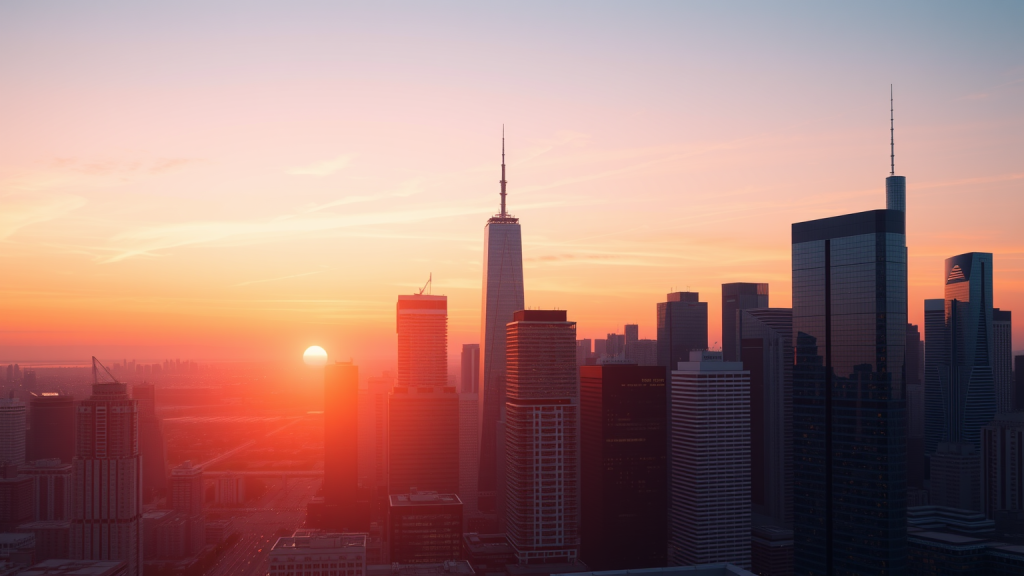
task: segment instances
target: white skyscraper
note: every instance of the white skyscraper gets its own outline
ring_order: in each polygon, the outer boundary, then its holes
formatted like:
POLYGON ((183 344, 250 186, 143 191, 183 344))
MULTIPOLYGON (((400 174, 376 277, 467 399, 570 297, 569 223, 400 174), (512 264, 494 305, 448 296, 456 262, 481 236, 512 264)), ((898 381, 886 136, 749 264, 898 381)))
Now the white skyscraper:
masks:
POLYGON ((678 362, 678 370, 672 372, 671 403, 671 462, 669 559, 672 566, 727 562, 749 569, 751 565, 750 417, 749 371, 742 370, 742 362, 724 362, 722 352, 692 351, 689 362, 678 362))
POLYGON ((17 466, 25 463, 26 429, 26 405, 18 399, 12 397, 0 400, 0 462, 7 462, 12 465, 17 466))

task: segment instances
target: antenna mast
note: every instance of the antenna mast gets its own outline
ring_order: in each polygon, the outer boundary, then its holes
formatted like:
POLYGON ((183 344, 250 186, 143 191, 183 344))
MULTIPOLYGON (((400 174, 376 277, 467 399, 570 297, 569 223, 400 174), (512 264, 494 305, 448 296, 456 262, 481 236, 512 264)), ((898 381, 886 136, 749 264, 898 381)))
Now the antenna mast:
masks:
POLYGON ((891 135, 891 171, 890 175, 892 176, 895 175, 894 168, 894 137, 893 94, 893 88, 891 83, 890 88, 890 119, 891 125, 890 129, 891 135))
POLYGON ((506 206, 506 183, 507 185, 505 170, 505 148, 504 125, 502 126, 502 159, 501 168, 502 172, 501 176, 500 185, 501 206, 500 215, 503 218, 507 217, 506 206))
POLYGON ((113 383, 120 383, 100 361, 94 356, 92 358, 92 372, 93 376, 94 384, 99 384, 99 372, 98 367, 102 369, 113 381, 113 383))
POLYGON ((431 272, 427 282, 418 292, 417 295, 423 295, 426 290, 429 286, 430 290, 427 295, 432 295, 432 272, 431 272))

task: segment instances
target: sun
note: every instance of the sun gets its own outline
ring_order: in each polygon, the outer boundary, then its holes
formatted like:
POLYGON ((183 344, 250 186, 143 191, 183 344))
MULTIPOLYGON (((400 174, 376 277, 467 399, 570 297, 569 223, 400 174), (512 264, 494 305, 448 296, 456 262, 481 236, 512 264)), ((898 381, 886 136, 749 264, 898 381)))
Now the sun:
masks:
POLYGON ((306 365, 316 367, 323 366, 327 363, 328 357, 326 352, 321 346, 311 346, 304 351, 303 358, 306 365))

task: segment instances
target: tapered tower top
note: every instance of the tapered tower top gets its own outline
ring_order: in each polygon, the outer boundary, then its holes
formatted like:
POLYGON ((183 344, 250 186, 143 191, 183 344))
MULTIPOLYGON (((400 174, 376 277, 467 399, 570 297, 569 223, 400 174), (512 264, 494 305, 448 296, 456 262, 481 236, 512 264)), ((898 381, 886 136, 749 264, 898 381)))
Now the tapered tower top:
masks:
POLYGON ((507 187, 505 160, 505 148, 504 125, 502 128, 502 154, 500 188, 500 212, 496 215, 490 218, 488 222, 517 223, 519 219, 510 215, 507 211, 506 204, 507 187))

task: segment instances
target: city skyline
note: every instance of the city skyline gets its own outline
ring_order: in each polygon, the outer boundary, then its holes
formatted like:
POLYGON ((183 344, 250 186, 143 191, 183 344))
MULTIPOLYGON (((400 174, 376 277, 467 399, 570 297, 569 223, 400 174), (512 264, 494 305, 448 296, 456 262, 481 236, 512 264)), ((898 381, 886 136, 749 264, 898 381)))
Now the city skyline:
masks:
POLYGON ((323 345, 335 360, 358 358, 369 374, 393 365, 392 293, 412 293, 431 272, 450 303, 449 358, 480 337, 480 236, 485 218, 496 211, 499 126, 507 125, 510 206, 523 222, 523 272, 527 307, 572 309, 582 338, 600 338, 627 323, 641 324, 640 338, 655 337, 655 304, 671 291, 698 291, 709 306, 708 344, 721 346, 721 283, 770 283, 773 306, 790 306, 788 227, 793 222, 882 208, 890 169, 888 84, 895 97, 895 173, 907 177, 909 321, 923 326, 923 299, 941 297, 942 260, 971 250, 994 253, 994 307, 1011 310, 1024 308, 1024 249, 1014 223, 1022 208, 1020 80, 1012 21, 964 7, 933 11, 902 5, 880 22, 868 8, 826 8, 784 19, 757 7, 742 16, 714 8, 650 6, 654 19, 602 5, 571 28, 572 8, 555 8, 541 24, 477 7, 424 32, 414 7, 384 28, 338 36, 314 20, 377 23, 375 9, 318 9, 282 20, 273 8, 254 8, 247 25, 222 36, 175 13, 70 7, 58 14, 27 5, 3 7, 2 43, 0 66, 14 88, 0 117, 12 136, 0 144, 1 241, 0 282, 0 362, 65 361, 101 357, 295 360, 309 344, 323 345), (692 25, 692 21, 732 22, 719 53, 699 57, 704 31, 679 40, 670 23, 692 25), (819 47, 775 39, 757 58, 751 55, 766 22, 781 35, 798 29, 819 47), (497 20, 498 35, 485 43, 465 29, 497 20), (170 51, 180 32, 194 32, 194 51, 170 51), (504 46, 525 32, 536 44, 507 51, 504 46), (257 49, 248 35, 264 33, 279 41, 257 49), (478 54, 465 54, 460 47, 483 42, 478 54), (404 62, 413 41, 424 53, 404 62), (604 47, 596 39, 610 36, 626 40, 604 47), (112 26, 109 43, 91 36, 112 26), (219 79, 225 69, 236 71, 234 83, 219 79), (448 82, 458 74, 479 82, 448 82), (175 85, 192 90, 177 100, 175 85), (94 19, 117 12, 108 24, 94 19))

